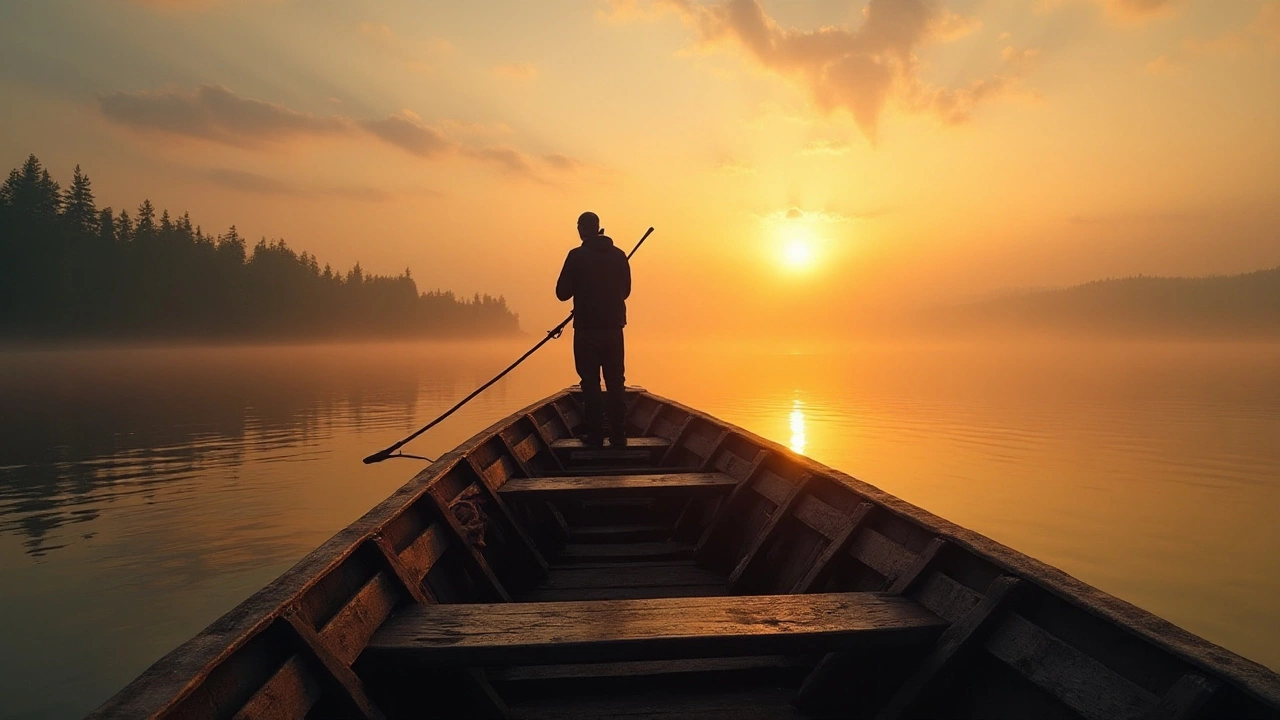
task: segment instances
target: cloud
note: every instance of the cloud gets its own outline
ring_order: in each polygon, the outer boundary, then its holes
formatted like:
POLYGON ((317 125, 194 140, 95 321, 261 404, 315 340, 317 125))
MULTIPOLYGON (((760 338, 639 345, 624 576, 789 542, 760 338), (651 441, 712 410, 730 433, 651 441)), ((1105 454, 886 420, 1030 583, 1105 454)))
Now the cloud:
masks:
POLYGON ((494 72, 499 75, 509 78, 520 80, 532 80, 536 78, 538 74, 538 70, 533 64, 526 62, 505 64, 494 67, 494 72))
MULTIPOLYGON (((571 173, 589 169, 586 164, 561 153, 549 153, 536 158, 509 147, 483 144, 483 137, 511 132, 505 125, 487 126, 446 122, 439 126, 429 125, 418 114, 406 109, 381 118, 353 118, 336 115, 323 117, 294 111, 283 106, 240 96, 221 86, 205 85, 193 91, 171 89, 157 92, 113 93, 99 97, 99 109, 108 120, 138 131, 162 133, 240 147, 255 147, 305 136, 339 136, 374 139, 421 158, 462 157, 480 161, 515 175, 534 176, 540 172, 571 173)), ((252 178, 223 176, 219 180, 247 187, 252 178)), ((270 185, 262 185, 262 191, 272 191, 270 185)))
POLYGON ((382 140, 401 149, 421 157, 431 157, 451 151, 456 147, 456 143, 450 140, 441 132, 422 123, 419 117, 408 111, 403 111, 381 119, 361 121, 360 126, 382 140))
POLYGON ((239 96, 219 85, 204 85, 193 91, 173 90, 134 93, 118 92, 99 97, 99 107, 104 116, 117 123, 139 129, 153 130, 239 145, 279 140, 300 135, 331 135, 351 132, 350 122, 335 116, 323 117, 297 112, 279 105, 239 96))
POLYGON ((391 198, 391 194, 378 188, 354 186, 342 187, 328 187, 300 185, 241 170, 221 168, 213 168, 200 173, 203 178, 225 188, 241 192, 258 195, 281 195, 297 197, 337 197, 367 201, 383 201, 391 198))
POLYGON ((802 149, 801 154, 819 156, 826 155, 830 156, 846 154, 852 150, 852 146, 846 142, 819 139, 806 143, 802 149))
POLYGON ((355 26, 356 33, 397 61, 408 70, 421 73, 430 71, 439 60, 453 52, 454 46, 448 41, 440 38, 416 42, 409 42, 396 33, 391 27, 385 24, 365 21, 355 26))
POLYGON ((804 210, 797 206, 790 207, 755 216, 759 220, 766 223, 803 223, 812 225, 821 224, 837 224, 868 219, 874 216, 878 213, 848 214, 826 209, 804 210))
POLYGON ((1196 59, 1226 56, 1237 56, 1255 53, 1280 52, 1280 0, 1269 0, 1262 4, 1244 27, 1207 37, 1185 37, 1176 52, 1158 57, 1146 65, 1147 71, 1156 74, 1171 74, 1185 71, 1196 59))
POLYGON ((1185 66, 1179 62, 1170 58, 1168 55, 1161 55, 1147 63, 1144 70, 1150 74, 1163 76, 1180 74, 1185 70, 1185 66))
POLYGON ((1102 0, 1103 4, 1114 14, 1124 18, 1145 19, 1171 10, 1176 5, 1176 0, 1102 0))
MULTIPOLYGON (((806 88, 814 105, 822 112, 847 111, 868 139, 875 139, 882 114, 892 100, 910 111, 933 114, 947 124, 967 121, 978 103, 1010 91, 1017 82, 1017 74, 987 78, 959 88, 934 87, 921 78, 916 51, 925 44, 948 42, 973 31, 980 22, 960 16, 940 6, 939 0, 870 0, 864 10, 862 24, 855 29, 828 27, 807 31, 784 28, 766 13, 758 0, 722 0, 706 6, 687 0, 655 0, 650 9, 673 11, 696 30, 700 46, 708 50, 728 45, 739 48, 763 68, 788 78, 806 88)), ((632 15, 638 12, 633 1, 614 5, 632 15)))

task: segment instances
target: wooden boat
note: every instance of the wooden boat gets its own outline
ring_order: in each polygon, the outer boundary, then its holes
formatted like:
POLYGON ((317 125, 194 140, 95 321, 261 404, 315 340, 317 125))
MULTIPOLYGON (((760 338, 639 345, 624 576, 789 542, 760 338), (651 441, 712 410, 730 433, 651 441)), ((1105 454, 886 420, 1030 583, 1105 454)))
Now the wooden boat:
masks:
POLYGON ((580 420, 579 398, 572 387, 503 419, 427 467, 400 490, 194 638, 164 657, 92 714, 94 718, 561 717, 773 717, 1280 718, 1280 676, 1054 569, 737 427, 642 390, 628 389, 627 449, 589 449, 573 437, 580 420))

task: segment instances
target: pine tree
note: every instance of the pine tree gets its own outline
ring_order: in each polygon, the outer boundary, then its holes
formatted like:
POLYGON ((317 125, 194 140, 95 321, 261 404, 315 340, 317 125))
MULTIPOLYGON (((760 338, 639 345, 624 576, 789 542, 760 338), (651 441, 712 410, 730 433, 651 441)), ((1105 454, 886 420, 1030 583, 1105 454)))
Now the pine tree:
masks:
POLYGON ((122 210, 119 215, 116 222, 117 232, 117 241, 122 244, 127 244, 133 241, 135 237, 135 233, 133 224, 127 210, 122 210))
POLYGON ((16 216, 37 220, 51 220, 58 215, 62 201, 60 188, 41 164, 35 155, 31 154, 20 169, 14 169, 0 190, 0 203, 14 212, 16 216))
POLYGON ((110 244, 116 241, 116 234, 115 220, 111 206, 103 209, 99 212, 97 224, 99 236, 104 243, 110 244))
POLYGON ((154 235, 156 231, 155 218, 155 210, 153 205, 149 199, 145 199, 138 209, 138 218, 136 222, 136 236, 138 239, 149 238, 154 235))
POLYGON ((93 234, 97 232, 98 216, 89 178, 82 173, 80 165, 76 165, 72 182, 65 194, 63 200, 63 216, 71 226, 87 234, 93 234))

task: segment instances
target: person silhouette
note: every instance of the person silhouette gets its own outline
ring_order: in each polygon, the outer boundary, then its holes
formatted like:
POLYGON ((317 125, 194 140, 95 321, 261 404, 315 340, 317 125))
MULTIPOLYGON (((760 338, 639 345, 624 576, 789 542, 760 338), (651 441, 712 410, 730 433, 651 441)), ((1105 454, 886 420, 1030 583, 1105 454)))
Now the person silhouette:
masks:
POLYGON ((626 445, 625 427, 624 348, 623 328, 626 324, 626 301, 631 291, 631 276, 627 255, 606 236, 595 213, 585 211, 578 218, 576 227, 582 244, 568 252, 556 285, 556 296, 561 301, 573 300, 574 358, 584 400, 584 444, 600 447, 604 441, 604 420, 607 413, 610 446, 621 447, 626 445), (601 373, 606 387, 606 396, 602 399, 600 385, 601 373))

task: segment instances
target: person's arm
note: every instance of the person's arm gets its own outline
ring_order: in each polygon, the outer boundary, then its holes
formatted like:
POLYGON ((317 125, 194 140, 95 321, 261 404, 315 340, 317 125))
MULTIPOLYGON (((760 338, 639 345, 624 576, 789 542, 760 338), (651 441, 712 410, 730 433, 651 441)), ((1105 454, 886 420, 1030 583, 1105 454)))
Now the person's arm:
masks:
POLYGON ((561 301, 566 301, 570 299, 574 296, 575 289, 575 275, 574 270, 571 266, 573 263, 573 254, 571 250, 565 260, 556 285, 556 296, 561 301))
POLYGON ((624 254, 622 266, 622 281, 621 285, 622 289, 622 296, 624 300, 628 298, 631 292, 631 275, 629 263, 624 254))

